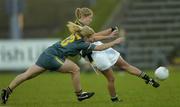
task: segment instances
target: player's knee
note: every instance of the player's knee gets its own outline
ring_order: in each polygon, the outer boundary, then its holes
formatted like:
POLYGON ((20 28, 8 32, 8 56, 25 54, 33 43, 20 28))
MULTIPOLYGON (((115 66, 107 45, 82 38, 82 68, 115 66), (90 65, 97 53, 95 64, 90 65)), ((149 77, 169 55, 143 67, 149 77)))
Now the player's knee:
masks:
POLYGON ((73 75, 74 74, 80 73, 80 68, 78 67, 74 67, 72 71, 73 75))
POLYGON ((80 68, 79 67, 75 67, 74 71, 77 72, 81 71, 80 70, 80 68))

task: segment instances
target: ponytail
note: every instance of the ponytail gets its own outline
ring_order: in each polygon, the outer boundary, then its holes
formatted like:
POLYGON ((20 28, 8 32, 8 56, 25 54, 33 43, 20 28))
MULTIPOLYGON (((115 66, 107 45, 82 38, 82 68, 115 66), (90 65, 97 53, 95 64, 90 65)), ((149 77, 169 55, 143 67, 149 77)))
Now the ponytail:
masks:
POLYGON ((75 13, 76 19, 80 19, 81 17, 81 8, 77 8, 75 11, 75 13))

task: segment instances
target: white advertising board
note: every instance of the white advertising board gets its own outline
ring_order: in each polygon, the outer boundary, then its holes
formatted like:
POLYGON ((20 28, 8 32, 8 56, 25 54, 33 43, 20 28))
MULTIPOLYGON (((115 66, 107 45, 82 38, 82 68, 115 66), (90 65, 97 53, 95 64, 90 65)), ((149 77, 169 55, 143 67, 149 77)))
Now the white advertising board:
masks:
POLYGON ((57 39, 31 39, 29 40, 0 40, 0 70, 19 70, 26 69, 30 66, 35 63, 37 59, 42 52, 44 50, 48 47, 52 45, 53 44, 59 40, 57 39))

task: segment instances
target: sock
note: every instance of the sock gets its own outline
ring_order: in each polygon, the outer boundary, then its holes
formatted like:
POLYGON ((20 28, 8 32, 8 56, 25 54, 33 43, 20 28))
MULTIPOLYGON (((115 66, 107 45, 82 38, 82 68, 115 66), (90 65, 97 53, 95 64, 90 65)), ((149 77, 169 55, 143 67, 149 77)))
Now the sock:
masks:
POLYGON ((8 86, 7 89, 6 89, 9 95, 10 94, 12 93, 12 88, 11 90, 8 86))
POLYGON ((80 96, 82 92, 82 89, 79 91, 74 92, 76 93, 76 96, 80 96))
POLYGON ((149 81, 150 77, 144 72, 143 72, 139 75, 142 79, 147 80, 149 81))

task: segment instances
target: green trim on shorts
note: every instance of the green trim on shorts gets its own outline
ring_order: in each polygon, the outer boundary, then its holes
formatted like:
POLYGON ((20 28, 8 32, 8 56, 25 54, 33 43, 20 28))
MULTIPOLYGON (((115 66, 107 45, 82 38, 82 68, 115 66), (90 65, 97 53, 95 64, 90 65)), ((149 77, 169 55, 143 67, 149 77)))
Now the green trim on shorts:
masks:
POLYGON ((56 56, 54 57, 57 62, 62 65, 65 63, 56 56))

